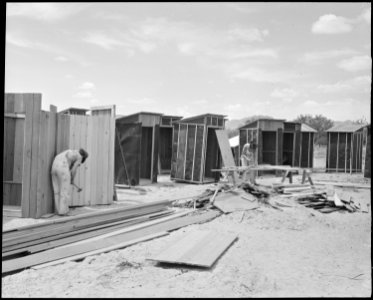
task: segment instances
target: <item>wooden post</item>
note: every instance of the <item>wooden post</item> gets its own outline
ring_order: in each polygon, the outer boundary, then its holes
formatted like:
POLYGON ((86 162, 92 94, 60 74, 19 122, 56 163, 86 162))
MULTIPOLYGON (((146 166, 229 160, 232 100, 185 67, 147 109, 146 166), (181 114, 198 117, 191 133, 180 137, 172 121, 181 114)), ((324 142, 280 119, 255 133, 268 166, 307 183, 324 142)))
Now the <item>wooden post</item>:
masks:
POLYGON ((346 131, 346 135, 345 150, 345 173, 347 173, 347 137, 348 133, 346 131))
POLYGON ((337 134, 337 151, 336 166, 336 172, 338 172, 339 162, 339 131, 337 134))
POLYGON ((351 135, 351 139, 350 152, 350 174, 352 174, 353 162, 353 133, 349 134, 351 135))
POLYGON ((183 179, 185 179, 185 172, 186 166, 187 154, 188 142, 188 138, 189 124, 185 124, 187 125, 186 132, 186 138, 185 147, 184 162, 184 170, 183 179))
POLYGON ((307 157, 307 168, 312 168, 311 157, 311 138, 312 134, 310 131, 308 134, 308 142, 307 157))
POLYGON ((328 144, 327 151, 327 164, 326 166, 327 172, 329 168, 330 170, 330 137, 331 139, 330 135, 330 131, 327 135, 328 144))
POLYGON ((201 155, 201 163, 200 178, 200 182, 202 182, 204 181, 204 177, 205 161, 206 149, 205 145, 207 142, 207 125, 204 125, 203 134, 202 152, 201 155))
POLYGON ((196 144, 196 140, 198 128, 198 125, 195 125, 195 136, 194 143, 193 156, 192 171, 191 179, 193 182, 194 178, 194 170, 195 160, 196 144))

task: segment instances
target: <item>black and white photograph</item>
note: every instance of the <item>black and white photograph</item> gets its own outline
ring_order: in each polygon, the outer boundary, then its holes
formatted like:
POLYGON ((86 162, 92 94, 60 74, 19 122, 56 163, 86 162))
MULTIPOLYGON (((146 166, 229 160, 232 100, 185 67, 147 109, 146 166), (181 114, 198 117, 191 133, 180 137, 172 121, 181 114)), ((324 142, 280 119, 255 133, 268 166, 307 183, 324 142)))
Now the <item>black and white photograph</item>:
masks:
POLYGON ((371 2, 228 2, 7 2, 3 4, 4 88, 2 257, 1 298, 257 298, 372 297, 371 235, 372 231, 371 191, 371 98, 372 76, 371 40, 371 2))

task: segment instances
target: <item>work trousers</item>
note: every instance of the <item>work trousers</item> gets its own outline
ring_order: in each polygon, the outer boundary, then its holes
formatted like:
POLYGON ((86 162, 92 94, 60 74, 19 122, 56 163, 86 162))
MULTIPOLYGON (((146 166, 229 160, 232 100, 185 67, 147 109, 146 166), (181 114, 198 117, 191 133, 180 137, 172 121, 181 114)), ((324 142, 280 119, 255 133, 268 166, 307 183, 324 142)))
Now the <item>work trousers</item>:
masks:
POLYGON ((55 212, 59 215, 66 215, 69 211, 69 203, 71 195, 71 176, 69 168, 69 165, 65 156, 57 156, 53 163, 51 172, 54 195, 55 212))

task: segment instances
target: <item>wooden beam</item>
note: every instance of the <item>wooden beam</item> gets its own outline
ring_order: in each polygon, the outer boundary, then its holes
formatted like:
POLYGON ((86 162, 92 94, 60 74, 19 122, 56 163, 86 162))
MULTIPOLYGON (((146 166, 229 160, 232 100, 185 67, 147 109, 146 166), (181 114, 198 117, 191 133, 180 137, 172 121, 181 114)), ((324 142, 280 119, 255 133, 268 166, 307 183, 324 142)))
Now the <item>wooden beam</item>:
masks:
POLYGON ((336 172, 338 172, 339 166, 339 131, 337 134, 337 150, 336 165, 336 172))
POLYGON ((189 124, 185 124, 187 125, 186 130, 186 137, 185 146, 184 161, 183 179, 185 179, 186 168, 187 154, 188 142, 188 138, 189 124))
POLYGON ((197 130, 198 132, 198 126, 195 126, 195 135, 194 142, 193 157, 192 172, 191 178, 193 181, 194 175, 194 170, 195 160, 196 144, 197 130))
POLYGON ((74 261, 79 260, 85 258, 89 256, 96 255, 101 253, 105 253, 110 251, 124 248, 138 243, 150 240, 156 238, 164 236, 170 234, 167 232, 160 232, 158 233, 152 234, 129 241, 128 241, 121 243, 115 244, 115 245, 92 251, 77 255, 72 256, 65 258, 53 261, 48 263, 42 264, 33 267, 31 268, 37 270, 39 269, 60 264, 69 261, 74 261))
POLYGON ((98 244, 96 240, 90 241, 76 245, 71 245, 68 247, 61 247, 26 256, 24 257, 3 261, 2 266, 2 274, 22 269, 52 261, 100 249, 104 248, 128 241, 134 240, 147 235, 167 231, 174 230, 182 227, 188 225, 201 222, 205 222, 218 216, 220 213, 216 211, 210 211, 204 214, 180 217, 155 224, 150 222, 144 223, 142 227, 116 235, 102 238, 98 244))
POLYGON ((26 115, 25 114, 15 113, 4 113, 4 117, 7 118, 14 118, 21 119, 25 119, 26 115))

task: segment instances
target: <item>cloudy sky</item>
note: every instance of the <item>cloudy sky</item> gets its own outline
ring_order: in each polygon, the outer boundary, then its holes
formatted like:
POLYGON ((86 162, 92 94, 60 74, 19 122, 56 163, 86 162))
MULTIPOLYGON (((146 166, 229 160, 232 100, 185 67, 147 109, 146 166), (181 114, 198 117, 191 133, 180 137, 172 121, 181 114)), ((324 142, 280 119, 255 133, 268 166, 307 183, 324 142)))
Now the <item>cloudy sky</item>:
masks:
POLYGON ((94 106, 116 104, 117 114, 125 115, 141 111, 149 111, 182 116, 190 116, 205 113, 227 114, 230 120, 259 114, 291 120, 301 114, 321 114, 334 120, 359 119, 363 117, 370 121, 371 64, 371 3, 246 3, 242 2, 170 3, 89 3, 7 3, 5 75, 5 91, 42 93, 42 108, 48 110, 51 103, 60 110, 70 107, 88 108, 94 106))

